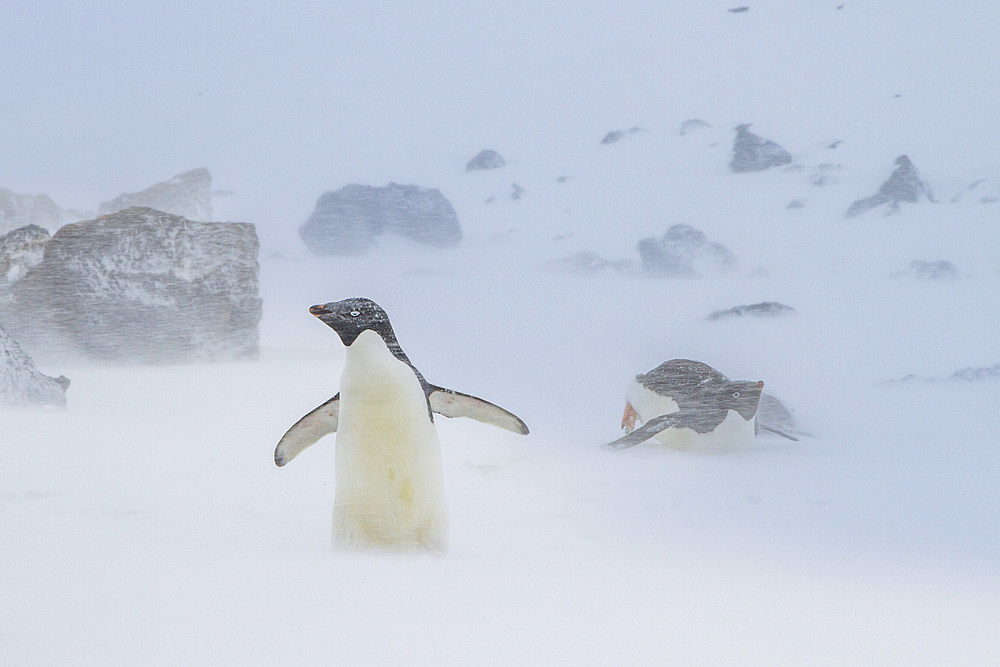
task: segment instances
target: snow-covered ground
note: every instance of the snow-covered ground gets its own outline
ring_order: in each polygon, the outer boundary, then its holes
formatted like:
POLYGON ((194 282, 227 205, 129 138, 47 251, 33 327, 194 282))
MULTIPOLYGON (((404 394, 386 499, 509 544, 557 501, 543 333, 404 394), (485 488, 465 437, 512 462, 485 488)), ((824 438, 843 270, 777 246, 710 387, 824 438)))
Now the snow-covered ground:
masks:
MULTIPOLYGON (((959 368, 1000 363, 1000 205, 958 193, 984 177, 983 195, 1000 195, 1000 100, 995 97, 1000 10, 977 3, 760 3, 737 15, 725 3, 691 2, 664 11, 643 3, 596 5, 592 13, 554 2, 499 9, 313 10, 271 16, 254 9, 226 24, 226 11, 211 4, 204 21, 229 25, 235 54, 189 37, 212 30, 180 16, 140 13, 136 31, 112 37, 112 28, 136 16, 66 11, 104 36, 88 77, 136 106, 107 108, 70 87, 95 136, 4 98, 2 110, 47 159, 14 142, 0 185, 83 207, 204 163, 234 196, 215 202, 217 217, 256 222, 261 237, 262 353, 259 361, 198 366, 128 367, 41 364, 43 372, 71 377, 67 410, 4 410, 0 417, 0 654, 8 664, 333 664, 394 663, 990 664, 1000 658, 1000 381, 885 382, 907 376, 946 377, 959 368), (279 470, 272 462, 273 447, 289 424, 336 392, 345 352, 335 334, 306 312, 309 304, 366 295, 387 309, 403 348, 431 382, 491 399, 521 416, 533 431, 525 438, 472 421, 438 418, 451 522, 451 547, 443 557, 330 551, 334 435, 279 470), (761 437, 752 449, 725 453, 669 450, 653 443, 616 453, 599 446, 617 437, 628 379, 676 356, 703 360, 735 379, 763 379, 811 435, 798 443, 761 437), (390 239, 364 258, 312 258, 295 233, 321 192, 355 182, 383 185, 390 180, 439 188, 454 204, 466 238, 456 249, 438 250, 390 239), (685 281, 614 272, 572 273, 557 261, 582 249, 638 263, 635 242, 688 223, 734 252, 738 271, 685 281), (184 34, 180 71, 161 82, 166 92, 205 93, 215 105, 201 116, 176 100, 146 99, 136 76, 99 68, 155 27, 184 34), (911 157, 939 201, 844 218, 850 202, 874 194, 903 152, 911 157), (744 122, 790 151, 800 169, 731 175, 732 126, 744 122), (798 311, 786 318, 706 321, 709 312, 764 300, 784 302, 798 311), (932 282, 899 275, 913 259, 954 261, 963 277, 932 282), (465 161, 486 146, 509 160, 502 170, 466 174, 465 161), (161 159, 135 156, 137 136, 164 147, 161 159), (597 143, 606 131, 645 128, 608 147, 597 143), (680 122, 694 116, 715 126, 679 136, 680 122), (55 148, 71 136, 84 137, 63 157, 55 148), (810 184, 823 163, 835 182, 810 184), (513 182, 526 190, 520 201, 508 199, 513 182), (236 99, 247 113, 222 113, 236 99), (121 138, 98 140, 125 123, 121 138)), ((3 72, 58 71, 79 35, 60 32, 62 50, 19 54, 3 72)), ((155 71, 169 46, 156 40, 138 59, 141 72, 155 71)), ((12 23, 27 30, 45 18, 25 4, 12 23)))

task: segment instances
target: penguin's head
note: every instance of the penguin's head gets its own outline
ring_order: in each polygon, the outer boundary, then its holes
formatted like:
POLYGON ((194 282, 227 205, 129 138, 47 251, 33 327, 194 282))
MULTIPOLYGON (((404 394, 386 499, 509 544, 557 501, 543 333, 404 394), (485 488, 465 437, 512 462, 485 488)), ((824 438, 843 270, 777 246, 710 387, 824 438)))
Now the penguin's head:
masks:
POLYGON ((754 382, 748 381, 729 381, 721 388, 718 394, 718 400, 721 406, 729 410, 735 411, 746 420, 752 419, 756 414, 764 384, 763 381, 754 382))
POLYGON ((364 330, 371 330, 377 333, 388 343, 396 341, 386 312, 372 300, 365 298, 350 298, 311 307, 308 311, 336 331, 345 346, 350 346, 364 330))

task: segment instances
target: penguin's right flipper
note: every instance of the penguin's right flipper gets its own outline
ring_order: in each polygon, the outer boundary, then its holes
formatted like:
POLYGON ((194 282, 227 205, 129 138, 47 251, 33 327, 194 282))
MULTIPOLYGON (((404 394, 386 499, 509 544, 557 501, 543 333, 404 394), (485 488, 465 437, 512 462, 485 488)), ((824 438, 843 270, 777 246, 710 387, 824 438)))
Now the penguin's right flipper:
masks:
POLYGON ((449 418, 460 417, 466 417, 503 428, 518 434, 525 435, 529 432, 527 425, 518 417, 512 413, 483 399, 474 396, 432 385, 428 398, 432 411, 449 418))
POLYGON ((800 439, 792 435, 776 429, 767 426, 763 424, 757 424, 761 430, 767 431, 792 441, 798 442, 800 439))
POLYGON ((650 439, 660 432, 677 424, 679 420, 675 413, 669 413, 652 419, 633 431, 622 437, 605 445, 607 447, 618 450, 632 447, 640 444, 650 439))
POLYGON ((340 398, 339 393, 301 418, 286 432, 277 445, 274 454, 274 462, 280 467, 285 465, 305 449, 313 444, 326 434, 337 431, 339 416, 339 404, 340 398))

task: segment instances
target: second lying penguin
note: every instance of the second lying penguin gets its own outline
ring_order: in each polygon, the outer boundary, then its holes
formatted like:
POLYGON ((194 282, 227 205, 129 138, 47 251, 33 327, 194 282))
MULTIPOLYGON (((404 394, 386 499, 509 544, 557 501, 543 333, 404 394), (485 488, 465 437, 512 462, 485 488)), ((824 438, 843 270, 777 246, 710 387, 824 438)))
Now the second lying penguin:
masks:
MULTIPOLYGON (((684 359, 675 359, 664 363, 647 373, 636 376, 626 391, 626 405, 621 426, 628 434, 608 444, 611 448, 622 449, 634 446, 654 437, 666 445, 682 448, 691 446, 702 447, 737 446, 751 442, 756 434, 757 424, 755 419, 764 383, 760 381, 734 381, 710 366, 701 362, 684 359), (636 419, 644 424, 635 430, 636 419)), ((779 435, 795 439, 776 430, 779 435)))
POLYGON ((385 311, 370 299, 354 298, 310 307, 310 312, 336 331, 347 349, 339 393, 294 423, 281 439, 274 452, 275 463, 281 467, 326 434, 338 431, 335 467, 334 539, 337 543, 398 548, 418 547, 437 550, 445 548, 448 534, 439 444, 433 422, 433 412, 449 417, 469 417, 525 435, 529 429, 519 417, 485 400, 429 384, 400 348, 385 311))

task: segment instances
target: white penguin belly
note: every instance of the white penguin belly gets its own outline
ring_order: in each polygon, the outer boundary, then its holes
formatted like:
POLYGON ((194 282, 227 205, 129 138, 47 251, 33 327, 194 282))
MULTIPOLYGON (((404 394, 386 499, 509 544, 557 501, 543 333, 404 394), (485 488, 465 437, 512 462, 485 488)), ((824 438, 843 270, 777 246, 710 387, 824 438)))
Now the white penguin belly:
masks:
MULTIPOLYGON (((730 410, 722 423, 709 433, 701 433, 689 428, 667 428, 653 436, 662 443, 675 448, 732 448, 751 444, 755 438, 754 419, 746 420, 735 411, 730 410)), ((676 412, 680 409, 675 401, 668 397, 662 396, 644 387, 634 378, 626 389, 626 399, 633 407, 643 423, 661 415, 676 412)))
POLYGON ((421 547, 438 550, 447 546, 448 526, 440 448, 434 425, 429 418, 425 395, 412 369, 394 357, 377 333, 365 330, 348 349, 341 381, 341 398, 335 460, 334 540, 342 544, 396 548, 421 547))

